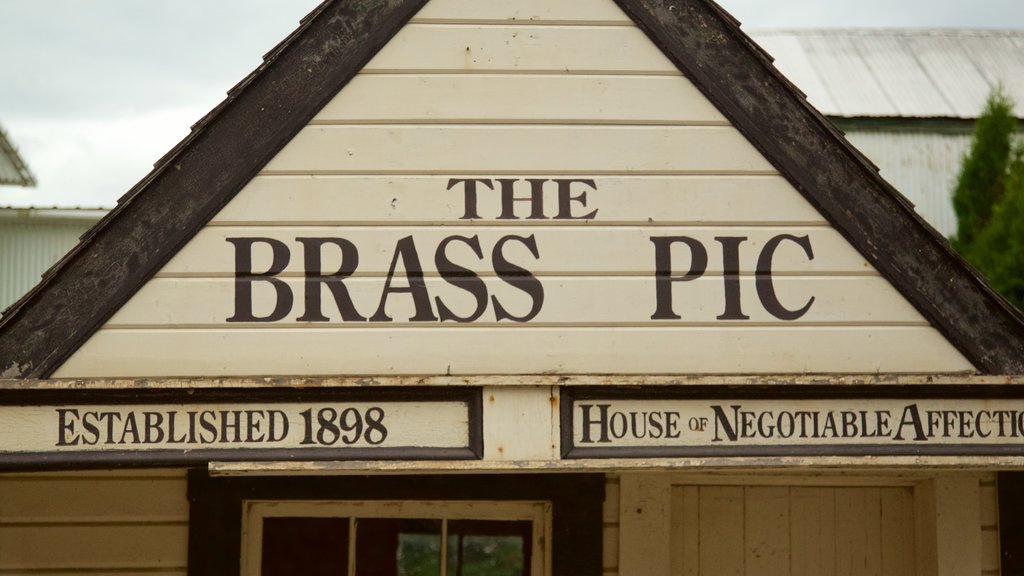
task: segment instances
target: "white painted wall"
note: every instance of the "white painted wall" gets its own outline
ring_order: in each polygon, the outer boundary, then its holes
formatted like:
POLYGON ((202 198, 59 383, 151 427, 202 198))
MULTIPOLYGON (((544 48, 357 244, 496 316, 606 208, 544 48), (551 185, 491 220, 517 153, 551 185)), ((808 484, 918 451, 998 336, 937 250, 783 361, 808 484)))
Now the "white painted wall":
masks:
MULTIPOLYGON (((610 0, 487 3, 435 0, 406 27, 260 173, 246 188, 58 371, 56 377, 154 377, 226 375, 517 374, 957 373, 975 370, 773 168, 610 0), (303 243, 298 238, 345 238, 358 250, 359 263, 346 283, 359 318, 385 312, 392 322, 364 322, 342 316, 332 296, 320 288, 326 322, 297 321, 305 312, 303 243), (282 243, 289 256, 276 289, 265 281, 253 283, 253 313, 265 317, 275 309, 281 289, 296 296, 289 312, 276 322, 236 322, 236 247, 229 239, 261 237, 282 243), (656 310, 655 237, 693 237, 709 254, 701 280, 674 283, 672 301, 679 318, 651 320, 656 310), (575 216, 595 212, 590 220, 527 219, 531 206, 517 201, 516 219, 499 219, 501 180, 517 179, 517 198, 532 190, 526 179, 582 179, 568 187, 575 216), (473 323, 412 321, 439 314, 440 302, 465 317, 478 308, 470 292, 440 278, 434 250, 451 235, 479 239, 480 255, 462 241, 449 245, 451 258, 480 277, 488 294, 483 312, 473 323), (508 245, 508 259, 533 274, 544 290, 544 305, 527 324, 499 318, 496 302, 521 317, 539 300, 497 275, 491 256, 500 239, 511 236, 535 240, 537 252, 519 240, 508 245), (380 306, 388 272, 396 261, 397 284, 404 287, 408 253, 397 263, 398 243, 412 237, 423 272, 428 314, 420 314, 409 294, 393 294, 380 306), (760 256, 773 238, 783 238, 772 266, 783 306, 795 310, 815 298, 809 313, 793 321, 769 313, 754 278, 760 256), (724 237, 745 238, 739 249, 739 301, 746 320, 719 320, 726 307, 724 237), (464 178, 484 178, 469 219, 464 178), (805 237, 812 247, 813 258, 793 239, 805 237)), ((672 251, 672 275, 687 273, 692 249, 677 242, 672 251)), ((330 273, 342 267, 340 247, 327 244, 317 272, 330 273)), ((253 246, 252 273, 271 268, 270 240, 253 246)), ((557 183, 546 182, 545 217, 558 212, 557 183)))

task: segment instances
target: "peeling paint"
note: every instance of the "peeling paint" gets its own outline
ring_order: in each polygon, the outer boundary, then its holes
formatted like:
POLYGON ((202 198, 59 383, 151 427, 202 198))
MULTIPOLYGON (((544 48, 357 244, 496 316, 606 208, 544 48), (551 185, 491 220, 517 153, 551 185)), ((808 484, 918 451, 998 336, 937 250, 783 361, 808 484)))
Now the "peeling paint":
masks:
POLYGON ((15 361, 12 361, 11 365, 0 374, 0 379, 18 378, 30 368, 30 364, 20 365, 15 361))

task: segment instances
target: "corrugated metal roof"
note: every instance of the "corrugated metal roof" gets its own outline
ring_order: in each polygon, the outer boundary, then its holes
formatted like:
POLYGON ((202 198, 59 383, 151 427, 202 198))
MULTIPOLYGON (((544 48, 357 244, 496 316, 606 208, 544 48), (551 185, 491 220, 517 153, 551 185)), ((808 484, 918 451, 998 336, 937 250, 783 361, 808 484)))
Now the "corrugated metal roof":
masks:
POLYGON ((36 182, 35 179, 2 128, 0 126, 0 185, 35 186, 36 182))
POLYGON ((69 206, 64 207, 54 206, 0 206, 0 219, 10 218, 33 219, 85 219, 98 220, 104 216, 110 209, 99 207, 91 207, 69 206))
POLYGON ((1024 31, 998 30, 813 29, 801 30, 754 31, 749 34, 776 59, 776 67, 807 94, 810 102, 826 115, 840 117, 932 117, 969 119, 978 117, 991 91, 1000 84, 1016 103, 1016 115, 1024 118, 1024 31))

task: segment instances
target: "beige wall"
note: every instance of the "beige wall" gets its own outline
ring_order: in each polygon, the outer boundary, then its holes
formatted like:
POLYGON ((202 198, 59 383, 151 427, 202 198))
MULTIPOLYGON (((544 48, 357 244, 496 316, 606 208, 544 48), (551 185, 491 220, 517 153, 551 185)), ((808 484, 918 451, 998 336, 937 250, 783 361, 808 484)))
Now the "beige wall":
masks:
POLYGON ((780 476, 765 472, 754 474, 623 473, 617 493, 620 511, 615 530, 620 534, 618 554, 605 551, 606 557, 617 557, 618 571, 609 573, 661 576, 724 574, 750 575, 911 574, 920 576, 989 575, 999 574, 998 505, 993 473, 958 473, 869 475, 845 472, 780 476))
POLYGON ((144 574, 185 575, 187 565, 188 513, 185 473, 182 469, 162 471, 107 471, 0 475, 0 574, 27 574, 53 576, 85 573, 94 574, 140 575, 144 574))
MULTIPOLYGON (((912 560, 919 575, 996 576, 999 572, 997 497, 994 473, 876 476, 842 474, 781 476, 763 473, 743 475, 644 473, 608 474, 604 512, 604 575, 710 573, 669 571, 682 569, 672 550, 682 550, 672 541, 680 532, 672 495, 700 486, 728 494, 752 490, 763 492, 813 494, 836 490, 910 497, 914 501, 901 521, 905 529, 911 521, 915 540, 912 560)), ((184 471, 123 471, 0 475, 0 574, 72 574, 87 571, 91 574, 186 574, 188 505, 186 498, 184 471)), ((803 527, 803 535, 811 535, 806 526, 784 524, 785 533, 803 527)), ((717 543, 728 546, 729 534, 719 534, 717 543)))

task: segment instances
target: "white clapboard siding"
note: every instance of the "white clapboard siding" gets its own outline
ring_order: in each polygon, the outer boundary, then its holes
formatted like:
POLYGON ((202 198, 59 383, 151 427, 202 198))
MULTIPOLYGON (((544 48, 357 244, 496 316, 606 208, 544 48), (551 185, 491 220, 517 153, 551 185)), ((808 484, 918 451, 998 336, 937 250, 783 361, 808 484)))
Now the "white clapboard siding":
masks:
POLYGON ((527 173, 532 176, 566 173, 589 176, 600 174, 636 172, 654 174, 776 174, 775 170, 735 128, 714 126, 606 126, 380 125, 313 125, 305 128, 265 166, 264 174, 461 174, 527 173))
POLYGON ((544 75, 362 74, 353 79, 313 120, 314 124, 370 122, 413 123, 443 122, 520 123, 668 124, 727 125, 727 120, 698 90, 689 80, 681 76, 617 76, 609 75, 563 76, 544 75))
POLYGON ((497 328, 442 327, 384 330, 360 328, 314 329, 101 329, 55 373, 55 377, 151 377, 229 375, 247 376, 276 375, 379 374, 383 375, 444 374, 461 375, 547 373, 645 374, 834 373, 884 372, 893 373, 952 373, 970 370, 970 364, 932 328, 910 327, 864 328, 850 327, 566 328, 503 327, 497 328))
POLYGON ((437 72, 499 72, 610 73, 681 74, 678 70, 640 29, 630 26, 572 26, 408 24, 364 67, 364 73, 404 71, 437 72))
POLYGON ((612 23, 632 26, 632 20, 611 0, 595 0, 583 2, 576 0, 521 0, 514 2, 491 0, 431 0, 414 18, 414 22, 441 21, 449 22, 456 21, 508 21, 518 23, 561 22, 580 24, 612 23))
MULTIPOLYGON (((161 270, 160 276, 235 276, 235 248, 228 238, 272 238, 287 244, 291 255, 285 274, 304 274, 303 244, 295 238, 345 238, 357 247, 360 262, 354 276, 387 274, 394 257, 396 242, 407 237, 413 237, 424 272, 435 273, 434 254, 441 241, 450 236, 478 237, 485 260, 481 262, 464 243, 452 243, 447 252, 454 261, 481 272, 492 270, 491 255, 498 241, 505 236, 534 237, 540 258, 535 258, 520 241, 508 241, 503 249, 507 259, 537 275, 654 275, 655 251, 651 238, 686 236, 701 242, 708 251, 707 274, 720 274, 724 268, 721 244, 714 238, 736 236, 748 238, 740 247, 741 271, 755 271, 758 258, 767 242, 780 235, 808 236, 815 257, 810 261, 803 248, 794 242, 784 241, 779 244, 773 260, 773 273, 815 275, 876 275, 874 268, 832 228, 791 226, 744 228, 708 227, 601 226, 596 225, 583 227, 504 227, 432 226, 272 227, 206 227, 161 270)), ((266 242, 253 245, 253 272, 267 271, 272 263, 272 250, 266 242)), ((329 273, 341 267, 341 249, 327 244, 322 250, 322 272, 329 273)), ((689 248, 678 242, 672 249, 674 273, 685 274, 690 264, 689 248)))
MULTIPOLYGON (((929 325, 915 309, 899 297, 889 283, 881 277, 782 277, 773 280, 778 299, 790 309, 798 309, 814 298, 808 313, 793 323, 929 325)), ((544 305, 530 325, 649 325, 656 308, 654 277, 543 277, 544 305)), ((161 278, 150 282, 107 323, 108 328, 166 326, 220 327, 234 314, 235 282, 230 278, 161 278)), ((658 324, 726 324, 716 319, 725 309, 724 277, 705 277, 695 281, 677 284, 673 289, 674 310, 682 319, 658 324)), ((457 315, 468 318, 478 308, 474 295, 440 278, 426 278, 425 283, 435 316, 438 309, 436 298, 457 315)), ((384 278, 350 278, 343 281, 357 311, 365 318, 373 316, 381 301, 384 278)), ((523 315, 532 308, 532 297, 499 278, 482 278, 488 292, 508 310, 523 315)), ((741 308, 750 320, 730 321, 741 325, 756 323, 785 324, 767 312, 758 299, 755 278, 750 276, 740 279, 741 308)), ((385 309, 396 325, 425 326, 424 322, 406 322, 417 314, 413 300, 408 294, 391 294, 385 309)), ((265 281, 253 285, 253 312, 262 318, 271 315, 277 303, 277 291, 265 281)), ((290 314, 275 324, 280 327, 297 324, 296 319, 304 314, 304 278, 289 278, 285 280, 295 298, 290 314)), ((340 313, 328 288, 318 287, 323 314, 337 324, 342 324, 340 313)), ((473 325, 477 326, 495 321, 494 306, 488 303, 487 311, 473 325)), ((310 328, 324 323, 301 323, 310 328)), ((395 286, 407 284, 401 276, 395 286)))
POLYGON ((743 576, 827 576, 871 574, 889 576, 915 575, 915 525, 913 488, 891 487, 703 486, 678 486, 672 490, 672 576, 700 576, 724 574, 743 576))
MULTIPOLYGON (((604 373, 608 374, 966 372, 975 370, 757 151, 611 0, 432 0, 233 200, 55 374, 62 377, 269 375, 604 373), (333 321, 314 325, 294 321, 305 312, 304 293, 297 292, 305 272, 302 238, 344 238, 358 248, 359 266, 346 283, 362 316, 373 316, 399 240, 412 236, 435 311, 438 297, 460 317, 477 308, 470 294, 438 278, 434 259, 440 242, 452 236, 478 237, 484 258, 459 241, 447 246, 452 261, 484 277, 489 293, 514 315, 526 314, 533 301, 495 275, 492 250, 503 236, 535 239, 539 258, 518 240, 505 243, 505 256, 543 282, 546 303, 529 325, 496 321, 493 301, 475 325, 409 323, 412 301, 408 294, 391 294, 385 311, 396 321, 382 325, 342 323, 331 294, 321 286, 323 311, 333 321), (226 323, 234 313, 235 248, 228 238, 271 238, 286 243, 290 258, 281 275, 296 294, 291 314, 278 323, 226 323), (682 319, 653 324, 655 249, 651 237, 693 237, 709 250, 703 279, 673 284, 674 307, 682 319), (516 220, 500 220, 500 179, 520 179, 512 190, 520 200, 530 192, 525 180, 578 179, 595 181, 570 185, 573 215, 595 212, 593 220, 526 219, 531 205, 515 202, 516 220), (781 242, 772 265, 778 297, 786 308, 798 309, 814 296, 810 312, 796 323, 777 320, 758 301, 754 272, 764 245, 777 235, 809 236, 813 260, 794 242, 781 242), (749 322, 719 322, 725 304, 724 253, 718 237, 746 237, 740 247, 741 303, 749 322), (466 188, 451 179, 488 179, 499 191, 478 185, 476 219, 466 219, 466 188)), ((274 301, 270 282, 254 282, 255 313, 268 314, 274 301)), ((259 242, 253 246, 253 273, 267 271, 272 263, 270 246, 259 242)), ((329 274, 341 268, 341 248, 324 245, 320 272, 329 274)), ((685 274, 692 259, 687 245, 672 247, 672 273, 685 274)), ((544 214, 549 219, 558 213, 558 184, 544 183, 544 214)), ((395 286, 407 285, 400 271, 395 286)))
POLYGON ((0 476, 0 574, 34 574, 50 576, 81 573, 152 574, 185 574, 187 565, 188 509, 184 471, 51 473, 0 476))
MULTIPOLYGON (((501 212, 500 175, 488 178, 495 191, 479 183, 476 196, 480 220, 465 220, 465 184, 454 184, 449 191, 450 181, 467 178, 453 176, 259 176, 252 180, 212 221, 213 225, 277 224, 314 225, 378 224, 383 225, 448 223, 490 226, 501 212)), ((597 210, 594 220, 516 221, 531 226, 550 224, 579 226, 621 224, 690 225, 710 224, 749 225, 823 225, 827 222, 782 176, 746 176, 724 177, 691 176, 671 177, 635 177, 602 177, 595 180, 596 189, 580 184, 572 184, 573 193, 586 192, 586 207, 573 203, 573 214, 577 216, 597 210)), ((545 214, 553 216, 558 212, 558 185, 549 181, 545 186, 545 214)), ((522 181, 516 191, 517 197, 526 196, 529 185, 522 181)), ((516 214, 528 214, 522 203, 518 203, 516 214)))

